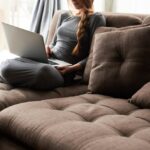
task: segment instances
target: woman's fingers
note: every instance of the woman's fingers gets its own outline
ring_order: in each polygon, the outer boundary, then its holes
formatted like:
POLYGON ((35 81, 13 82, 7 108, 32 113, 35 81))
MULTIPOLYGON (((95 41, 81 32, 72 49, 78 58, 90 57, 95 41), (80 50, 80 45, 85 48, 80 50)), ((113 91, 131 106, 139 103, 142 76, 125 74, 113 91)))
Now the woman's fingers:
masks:
POLYGON ((67 71, 67 66, 57 66, 55 67, 63 76, 67 71))
POLYGON ((62 74, 64 74, 72 72, 73 70, 72 66, 70 65, 71 66, 67 66, 59 67, 59 66, 55 68, 58 69, 58 71, 62 74))

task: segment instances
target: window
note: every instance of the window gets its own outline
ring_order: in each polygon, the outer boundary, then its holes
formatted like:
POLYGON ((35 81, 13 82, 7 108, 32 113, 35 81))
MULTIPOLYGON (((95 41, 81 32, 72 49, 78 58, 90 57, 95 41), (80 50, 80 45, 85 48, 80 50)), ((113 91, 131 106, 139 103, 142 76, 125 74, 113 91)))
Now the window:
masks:
MULTIPOLYGON (((36 0, 0 0, 0 21, 2 21, 25 29, 29 29, 30 24, 31 20, 32 13, 34 5, 34 4, 36 0)), ((5 38, 3 31, 2 26, 0 26, 0 33, 3 33, 3 34, 0 35, 0 50, 6 48, 6 43, 5 38)))
POLYGON ((104 0, 94 0, 94 10, 100 12, 104 11, 105 5, 105 4, 104 0))
POLYGON ((116 8, 115 12, 120 12, 129 13, 133 13, 150 14, 150 1, 148 0, 116 0, 116 8))

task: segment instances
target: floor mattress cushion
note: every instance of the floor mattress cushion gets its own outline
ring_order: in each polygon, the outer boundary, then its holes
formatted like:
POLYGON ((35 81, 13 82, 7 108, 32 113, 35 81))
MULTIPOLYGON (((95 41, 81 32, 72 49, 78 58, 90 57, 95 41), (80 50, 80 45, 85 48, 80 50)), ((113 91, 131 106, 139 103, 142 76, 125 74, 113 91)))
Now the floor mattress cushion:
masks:
POLYGON ((19 88, 14 88, 8 85, 9 84, 0 83, 0 111, 12 105, 24 102, 33 101, 41 100, 46 99, 62 97, 64 97, 78 95, 82 94, 87 92, 87 85, 82 84, 78 82, 68 86, 62 87, 57 88, 51 91, 39 91, 27 89, 19 88))
POLYGON ((84 94, 78 96, 63 98, 54 99, 35 102, 29 102, 16 105, 7 108, 0 113, 0 132, 28 146, 32 149, 45 150, 112 150, 150 150, 150 109, 140 109, 136 106, 132 104, 128 103, 127 99, 122 99, 114 98, 106 96, 94 94, 84 94))

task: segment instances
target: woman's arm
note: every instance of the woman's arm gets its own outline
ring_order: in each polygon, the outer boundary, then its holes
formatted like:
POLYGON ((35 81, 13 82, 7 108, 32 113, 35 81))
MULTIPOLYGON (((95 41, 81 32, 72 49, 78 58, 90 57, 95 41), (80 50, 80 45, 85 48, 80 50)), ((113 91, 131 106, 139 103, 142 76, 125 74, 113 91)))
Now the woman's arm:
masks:
POLYGON ((50 58, 52 54, 52 50, 55 45, 56 45, 57 39, 57 30, 60 25, 61 27, 62 22, 68 17, 69 17, 69 12, 68 11, 63 13, 59 16, 56 27, 56 30, 52 39, 51 43, 49 45, 45 45, 46 53, 48 58, 49 57, 50 58))
POLYGON ((80 70, 84 69, 85 68, 88 57, 85 58, 76 64, 80 64, 80 70))
POLYGON ((49 46, 51 49, 56 45, 57 37, 57 30, 60 25, 61 27, 61 25, 65 19, 69 17, 69 12, 68 11, 63 13, 59 16, 56 27, 56 29, 55 33, 51 42, 49 45, 49 46))
POLYGON ((59 67, 59 66, 55 68, 59 70, 59 72, 63 75, 68 73, 75 72, 79 70, 81 70, 82 67, 80 63, 75 63, 77 64, 67 66, 59 67))

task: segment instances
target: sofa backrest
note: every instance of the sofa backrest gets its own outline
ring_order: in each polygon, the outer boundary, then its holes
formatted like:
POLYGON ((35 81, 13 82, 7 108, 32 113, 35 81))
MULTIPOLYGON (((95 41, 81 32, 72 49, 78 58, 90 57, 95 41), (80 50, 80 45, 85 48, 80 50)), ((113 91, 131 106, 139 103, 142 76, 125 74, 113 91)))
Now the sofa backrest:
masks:
POLYGON ((49 30, 48 33, 48 38, 46 43, 49 44, 50 44, 52 40, 55 33, 58 19, 60 16, 64 11, 60 10, 58 11, 54 14, 54 15, 50 24, 49 30))
MULTIPOLYGON (((111 27, 122 27, 126 26, 133 25, 141 24, 145 18, 147 18, 148 15, 137 14, 133 14, 117 13, 109 13, 106 12, 102 13, 106 18, 106 26, 111 27)), ((56 27, 58 19, 62 12, 64 12, 64 10, 60 10, 56 12, 50 24, 50 25, 48 36, 47 44, 48 44, 52 41, 54 34, 56 30, 56 27)))

